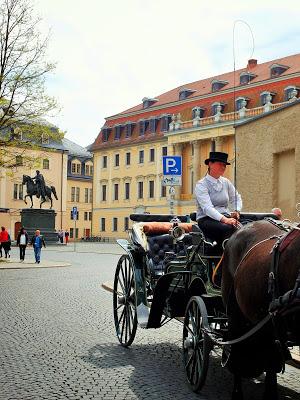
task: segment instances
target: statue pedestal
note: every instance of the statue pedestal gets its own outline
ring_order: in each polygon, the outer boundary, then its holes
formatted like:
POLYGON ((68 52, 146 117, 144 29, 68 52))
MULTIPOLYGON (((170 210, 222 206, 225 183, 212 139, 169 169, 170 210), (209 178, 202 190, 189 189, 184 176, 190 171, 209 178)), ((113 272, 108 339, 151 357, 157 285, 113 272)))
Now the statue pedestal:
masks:
POLYGON ((34 234, 35 230, 39 229, 44 237, 46 244, 53 244, 58 242, 57 232, 55 230, 55 218, 56 214, 54 210, 46 209, 33 209, 30 208, 26 209, 21 209, 21 224, 27 232, 29 236, 29 241, 34 234))

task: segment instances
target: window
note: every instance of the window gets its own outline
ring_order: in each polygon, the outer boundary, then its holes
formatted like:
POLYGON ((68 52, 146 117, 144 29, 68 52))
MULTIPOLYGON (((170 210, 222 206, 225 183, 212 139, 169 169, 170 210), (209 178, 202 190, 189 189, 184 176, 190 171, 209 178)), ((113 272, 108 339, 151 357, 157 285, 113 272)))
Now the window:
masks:
POLYGON ((244 104, 245 101, 246 103, 245 108, 247 105, 247 103, 248 99, 244 97, 238 97, 236 100, 236 110, 238 111, 243 108, 244 104))
POLYGON ((107 156, 103 156, 102 159, 102 168, 107 168, 107 156))
POLYGON ((119 159, 119 154, 115 154, 115 166, 118 167, 119 165, 119 161, 120 157, 119 159))
POLYGON ((272 98, 274 94, 274 93, 269 92, 265 91, 266 92, 262 92, 260 96, 260 101, 262 106, 265 106, 263 105, 267 104, 268 100, 272 103, 272 98), (271 100, 270 98, 269 100, 269 96, 271 96, 271 100))
POLYGON ((85 203, 88 203, 89 201, 89 189, 87 188, 85 188, 85 203))
POLYGON ((271 78, 274 78, 279 76, 289 68, 290 67, 278 64, 272 64, 270 68, 270 72, 271 78))
POLYGON ((121 125, 116 125, 114 129, 115 131, 114 140, 119 140, 121 137, 122 132, 123 128, 123 126, 121 125))
POLYGON ((104 142, 108 141, 111 130, 111 128, 103 128, 102 131, 102 141, 104 142))
POLYGON ((14 199, 18 200, 23 200, 23 185, 21 184, 14 184, 13 200, 14 199))
POLYGON ((140 150, 139 153, 139 161, 140 165, 142 163, 144 163, 144 150, 140 150))
POLYGON ((129 122, 125 125, 125 137, 127 138, 131 137, 133 128, 133 124, 129 122))
POLYGON ((106 201, 107 199, 107 185, 102 185, 102 201, 106 201))
POLYGON ((45 169, 49 170, 49 160, 47 159, 43 159, 43 169, 45 169))
POLYGON ((129 219, 130 218, 126 217, 124 219, 124 231, 127 231, 129 228, 129 219))
POLYGON ((114 200, 118 200, 119 196, 119 184, 114 184, 114 200))
POLYGON ((161 189, 161 197, 166 197, 166 186, 163 186, 162 184, 161 189))
POLYGON ((81 165, 82 164, 78 163, 76 165, 76 172, 77 174, 81 174, 81 165))
POLYGON ((168 152, 167 150, 167 146, 163 146, 162 149, 162 156, 167 156, 168 152))
POLYGON ((89 214, 89 221, 92 221, 92 212, 87 213, 89 214))
POLYGON ((76 202, 79 202, 80 200, 80 189, 78 186, 76 189, 76 202))
POLYGON ((118 218, 114 217, 113 220, 113 230, 115 233, 118 229, 118 218))
POLYGON ((195 90, 184 88, 179 91, 179 100, 183 100, 190 96, 191 94, 195 92, 195 90))
POLYGON ((141 199, 143 198, 143 182, 138 182, 138 198, 141 199))
POLYGON ((100 229, 103 233, 105 230, 105 218, 101 218, 100 221, 100 229))
POLYGON ((191 171, 191 185, 190 189, 191 187, 190 192, 192 195, 194 192, 194 171, 191 171))
POLYGON ((204 117, 204 112, 205 110, 203 108, 199 107, 194 107, 192 110, 192 119, 195 119, 197 115, 197 113, 199 117, 202 118, 204 117))
POLYGON ((256 77, 256 75, 248 72, 244 72, 240 74, 240 84, 243 85, 249 84, 251 81, 252 80, 256 77))
POLYGON ((89 203, 92 203, 93 201, 93 190, 91 187, 89 190, 89 203))
POLYGON ((294 86, 290 86, 284 89, 284 97, 285 101, 287 101, 294 97, 298 97, 298 89, 294 86))
POLYGON ((217 103, 213 103, 212 106, 212 115, 216 115, 218 111, 219 105, 221 108, 221 113, 223 113, 224 109, 224 105, 223 103, 215 102, 217 103))
POLYGON ((16 160, 15 162, 16 166, 22 166, 23 164, 23 157, 19 155, 17 157, 16 155, 16 160))
POLYGON ((85 175, 90 176, 93 174, 93 166, 91 165, 85 164, 85 175))
POLYGON ((70 238, 73 238, 74 236, 74 228, 70 228, 70 238))
POLYGON ((154 162, 155 160, 155 149, 150 149, 149 160, 150 162, 154 162))
POLYGON ((93 173, 93 167, 91 164, 90 169, 90 174, 92 177, 93 173))
POLYGON ((143 136, 145 134, 148 127, 149 122, 146 120, 140 120, 139 123, 139 136, 143 136))
POLYGON ((149 121, 149 125, 150 133, 155 133, 156 131, 158 121, 157 118, 151 118, 149 121))
POLYGON ((84 220, 87 221, 88 219, 88 212, 84 212, 84 220))
POLYGON ((81 164, 78 162, 72 162, 71 166, 71 170, 72 174, 81 174, 81 164))
POLYGON ((132 153, 128 152, 126 154, 126 165, 130 165, 131 161, 131 154, 132 153))
POLYGON ((158 101, 158 99, 145 97, 142 100, 143 103, 143 107, 144 109, 149 107, 153 105, 154 103, 158 101))
POLYGON ((71 202, 75 202, 75 187, 71 187, 71 202))
POLYGON ((151 180, 149 182, 149 198, 154 198, 154 182, 155 181, 151 180))
POLYGON ((126 182, 125 185, 125 198, 127 201, 130 197, 130 183, 126 182))
POLYGON ((169 129, 169 125, 171 121, 171 116, 167 115, 163 115, 161 118, 161 131, 168 131, 169 129))
POLYGON ((75 233, 75 238, 78 238, 78 232, 79 232, 78 228, 76 228, 75 233))
POLYGON ((211 152, 215 152, 216 150, 216 142, 217 141, 213 140, 211 142, 210 150, 211 152))
POLYGON ((228 84, 228 82, 227 81, 213 80, 212 83, 212 92, 215 92, 221 90, 224 86, 228 84))

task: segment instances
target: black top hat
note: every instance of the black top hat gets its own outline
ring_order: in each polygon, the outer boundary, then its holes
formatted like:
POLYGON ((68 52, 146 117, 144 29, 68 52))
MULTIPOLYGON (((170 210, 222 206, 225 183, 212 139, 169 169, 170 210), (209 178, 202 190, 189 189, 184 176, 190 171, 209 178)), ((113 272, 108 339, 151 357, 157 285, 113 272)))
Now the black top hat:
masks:
POLYGON ((221 162, 227 165, 231 165, 231 164, 227 162, 228 155, 227 153, 219 152, 210 152, 209 157, 209 158, 205 160, 205 164, 208 165, 209 162, 217 162, 215 161, 221 162))

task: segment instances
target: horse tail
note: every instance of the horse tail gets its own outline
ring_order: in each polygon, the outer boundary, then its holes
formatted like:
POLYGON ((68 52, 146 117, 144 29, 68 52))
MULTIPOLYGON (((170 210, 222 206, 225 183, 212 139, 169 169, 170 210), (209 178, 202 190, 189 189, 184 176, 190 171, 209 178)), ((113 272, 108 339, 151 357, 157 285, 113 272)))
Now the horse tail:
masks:
POLYGON ((54 186, 51 186, 51 190, 54 195, 55 199, 58 200, 57 193, 56 195, 56 190, 54 186))

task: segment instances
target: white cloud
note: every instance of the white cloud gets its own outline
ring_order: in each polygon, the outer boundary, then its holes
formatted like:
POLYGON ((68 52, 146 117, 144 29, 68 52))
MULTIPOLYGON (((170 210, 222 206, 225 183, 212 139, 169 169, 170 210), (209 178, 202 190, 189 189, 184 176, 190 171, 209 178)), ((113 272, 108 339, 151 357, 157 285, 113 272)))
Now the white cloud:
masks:
MULTIPOLYGON (((261 62, 299 52, 299 43, 300 30, 295 16, 299 3, 291 0, 283 2, 279 0, 267 1, 262 5, 260 1, 253 0, 249 3, 239 1, 231 2, 220 1, 209 2, 202 0, 112 0, 36 0, 36 6, 43 18, 43 31, 52 26, 52 34, 49 47, 50 60, 57 60, 57 70, 55 75, 49 79, 48 86, 50 93, 56 96, 63 107, 61 114, 53 120, 62 129, 67 131, 67 137, 82 145, 87 145, 95 139, 106 116, 112 115, 139 103, 144 96, 154 96, 186 83, 225 72, 233 69, 232 43, 233 22, 238 19, 245 20, 251 26, 255 39, 255 48, 253 56, 261 62)), ((244 24, 236 24, 236 68, 244 66, 252 51, 251 35, 244 24)))

